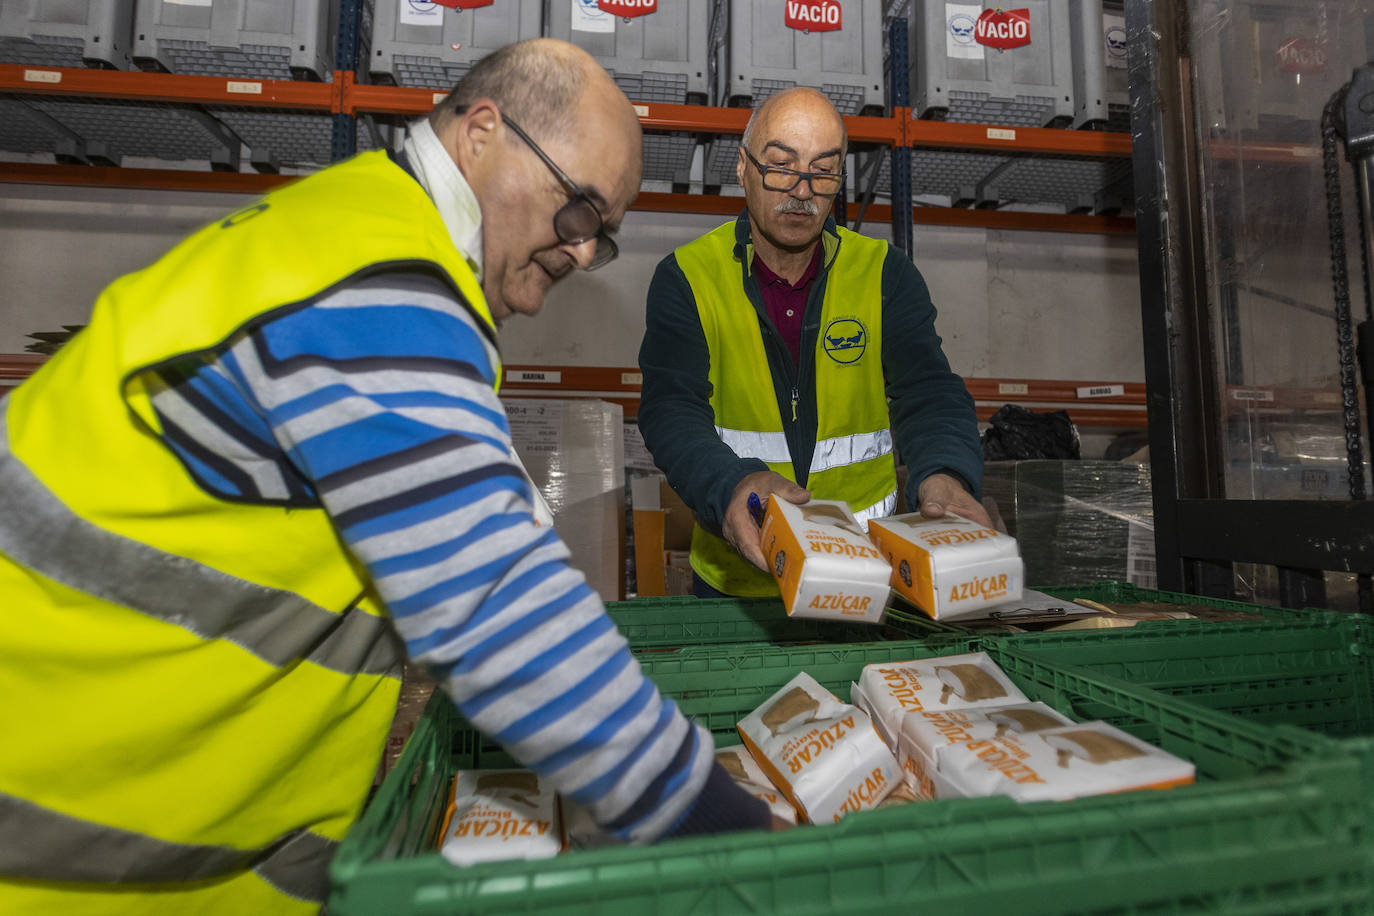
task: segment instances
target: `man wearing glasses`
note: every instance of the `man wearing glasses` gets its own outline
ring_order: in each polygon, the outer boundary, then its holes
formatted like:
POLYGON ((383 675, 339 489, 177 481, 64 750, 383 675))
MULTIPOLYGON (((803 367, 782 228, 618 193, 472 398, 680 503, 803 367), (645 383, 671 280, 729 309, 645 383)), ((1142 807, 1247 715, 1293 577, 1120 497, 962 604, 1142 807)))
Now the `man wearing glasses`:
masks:
POLYGON ((769 825, 767 808, 737 787, 714 760, 712 738, 654 689, 553 529, 537 527, 495 388, 500 376, 496 324, 514 313, 535 314, 558 279, 615 258, 613 233, 639 189, 641 134, 632 106, 590 56, 571 45, 544 39, 511 46, 479 62, 427 120, 413 124, 400 155, 368 152, 290 185, 194 234, 153 265, 116 281, 98 299, 89 326, 0 406, 0 732, 15 739, 0 764, 0 913, 299 913, 318 911, 328 891, 327 864, 366 797, 396 702, 403 657, 426 663, 466 717, 613 833, 629 841, 769 825))
POLYGON ((861 521, 892 514, 897 504, 894 443, 908 468, 907 502, 933 518, 950 511, 988 524, 988 516, 975 497, 983 472, 974 405, 961 379, 950 371, 934 327, 935 310, 923 279, 909 259, 888 244, 837 227, 829 212, 842 183, 847 140, 843 121, 825 96, 812 89, 793 89, 771 96, 752 114, 738 151, 737 176, 745 192, 746 213, 679 249, 659 264, 648 293, 647 328, 640 352, 643 386, 638 420, 647 446, 670 483, 696 515, 691 551, 695 595, 776 595, 759 542, 759 527, 748 503, 774 495, 798 503, 813 497, 846 500, 861 521))

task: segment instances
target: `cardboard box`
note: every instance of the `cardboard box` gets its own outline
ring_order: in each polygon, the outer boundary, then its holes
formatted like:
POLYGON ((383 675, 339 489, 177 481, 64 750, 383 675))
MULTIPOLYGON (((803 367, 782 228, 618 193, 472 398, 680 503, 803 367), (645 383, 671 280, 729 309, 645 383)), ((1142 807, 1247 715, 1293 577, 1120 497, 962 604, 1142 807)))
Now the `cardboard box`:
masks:
POLYGON ((633 522, 637 594, 643 596, 690 595, 692 576, 688 559, 694 523, 693 513, 661 476, 656 478, 648 477, 632 480, 633 522))
POLYGON ((781 499, 770 499, 762 526, 761 543, 790 616, 878 623, 884 616, 890 594, 891 571, 844 502, 817 499, 800 506, 781 499))
POLYGON ((974 616, 982 609, 1020 599, 1023 587, 1023 568, 1015 539, 980 524, 954 515, 928 520, 918 512, 869 521, 869 534, 892 568, 891 586, 932 618, 943 620, 974 616))

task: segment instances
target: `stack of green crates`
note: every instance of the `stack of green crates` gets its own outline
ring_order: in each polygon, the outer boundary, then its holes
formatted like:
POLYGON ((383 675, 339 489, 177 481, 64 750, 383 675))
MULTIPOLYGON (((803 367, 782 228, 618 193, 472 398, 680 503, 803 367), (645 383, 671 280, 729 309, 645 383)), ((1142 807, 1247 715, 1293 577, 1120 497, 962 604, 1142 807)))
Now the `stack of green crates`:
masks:
POLYGON ((1253 625, 1216 624, 1225 634, 1192 652, 1193 640, 1154 628, 1017 637, 934 634, 922 640, 774 646, 742 627, 747 643, 731 643, 715 630, 715 644, 639 655, 646 671, 689 717, 709 728, 720 745, 736 743, 735 723, 801 670, 844 698, 863 665, 985 650, 1026 694, 1078 720, 1104 719, 1197 765, 1198 784, 1165 791, 1144 791, 1055 803, 1021 804, 999 797, 928 802, 854 814, 838 824, 667 841, 651 847, 574 851, 550 860, 454 868, 433 849, 449 784, 456 769, 510 766, 511 758, 465 723, 441 696, 434 700, 399 762, 335 857, 330 916, 377 913, 626 914, 1005 912, 1010 913, 1370 913, 1374 908, 1373 777, 1361 739, 1330 737, 1370 733, 1368 636, 1356 620, 1339 627, 1277 619, 1253 625), (1300 708, 1328 710, 1301 717, 1282 712, 1278 694, 1299 686, 1306 665, 1316 665, 1300 708), (1180 672, 1150 660, 1160 652, 1173 652, 1180 672))

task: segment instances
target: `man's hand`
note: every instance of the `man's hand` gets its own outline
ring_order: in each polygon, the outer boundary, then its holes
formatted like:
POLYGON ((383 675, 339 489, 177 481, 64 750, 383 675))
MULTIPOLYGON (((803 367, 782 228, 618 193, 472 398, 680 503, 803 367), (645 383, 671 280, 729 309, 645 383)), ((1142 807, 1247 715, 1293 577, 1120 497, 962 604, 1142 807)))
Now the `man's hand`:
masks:
POLYGON ((983 507, 963 486, 959 481, 950 475, 937 473, 930 476, 921 482, 918 489, 919 511, 928 518, 940 518, 948 513, 960 516, 992 528, 991 518, 983 507))
POLYGON ((757 494, 761 501, 774 494, 791 502, 799 504, 807 502, 810 498, 810 492, 781 475, 771 471, 760 471, 748 475, 741 480, 734 490, 723 520, 722 535, 740 555, 761 570, 768 571, 768 564, 760 545, 760 530, 748 510, 747 501, 751 493, 757 494))

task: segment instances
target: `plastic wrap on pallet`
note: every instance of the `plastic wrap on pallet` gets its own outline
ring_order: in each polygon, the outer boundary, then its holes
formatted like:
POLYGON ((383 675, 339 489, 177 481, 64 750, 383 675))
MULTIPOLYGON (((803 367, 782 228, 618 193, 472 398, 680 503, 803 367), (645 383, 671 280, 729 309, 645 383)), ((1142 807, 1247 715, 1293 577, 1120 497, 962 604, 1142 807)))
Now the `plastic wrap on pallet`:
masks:
POLYGON ((571 564, 586 575, 588 583, 605 600, 616 600, 623 595, 624 491, 623 416, 621 406, 598 400, 508 398, 504 403, 514 445, 531 477, 553 511, 555 528, 572 553, 571 564))
POLYGON ((1088 583, 1101 580, 1121 580, 1148 587, 1155 587, 1154 531, 1149 465, 1099 461, 1029 460, 986 462, 984 473, 983 494, 995 501, 1011 535, 1017 538, 1025 565, 1025 579, 1029 586, 1088 583))

